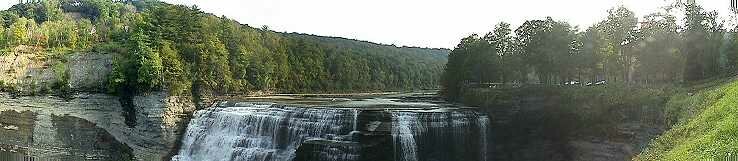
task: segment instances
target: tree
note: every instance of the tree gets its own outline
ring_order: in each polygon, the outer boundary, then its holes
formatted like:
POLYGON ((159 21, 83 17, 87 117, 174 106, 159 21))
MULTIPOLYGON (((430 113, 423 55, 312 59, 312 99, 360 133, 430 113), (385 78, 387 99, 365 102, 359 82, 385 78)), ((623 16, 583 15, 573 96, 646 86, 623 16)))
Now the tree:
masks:
POLYGON ((619 72, 622 74, 622 81, 626 82, 630 81, 631 72, 635 59, 633 52, 628 52, 626 48, 631 47, 636 44, 637 25, 638 21, 633 12, 623 6, 619 6, 608 11, 609 15, 605 21, 604 19, 602 28, 609 46, 613 47, 613 49, 609 55, 615 55, 616 60, 615 61, 620 68, 619 72))
POLYGON ((680 38, 678 31, 678 26, 676 23, 676 19, 674 16, 667 13, 655 13, 646 16, 641 28, 643 35, 643 40, 637 48, 642 53, 638 55, 639 65, 639 69, 642 78, 646 83, 658 81, 663 82, 676 80, 682 68, 681 64, 682 61, 679 50, 680 38))
MULTIPOLYGON (((502 22, 497 25, 493 31, 484 36, 484 38, 492 47, 493 51, 491 56, 495 56, 500 57, 496 60, 500 61, 495 63, 498 67, 494 69, 501 69, 496 73, 500 75, 499 76, 499 81, 506 82, 512 78, 513 73, 512 71, 518 68, 516 58, 513 52, 513 43, 512 31, 510 28, 510 24, 502 22)), ((497 59, 495 59, 489 59, 493 61, 497 59)))
POLYGON ((175 95, 180 95, 184 94, 188 91, 191 86, 191 82, 189 80, 189 73, 187 69, 186 71, 185 65, 182 61, 182 59, 176 49, 171 46, 173 46, 171 42, 164 41, 161 46, 159 50, 161 59, 167 61, 162 61, 162 73, 163 83, 164 87, 168 89, 170 94, 175 95))
POLYGON ((706 12, 697 4, 690 3, 685 5, 686 16, 685 19, 685 29, 683 34, 684 42, 682 51, 686 54, 686 65, 684 77, 688 81, 695 81, 719 74, 719 46, 723 36, 722 25, 717 20, 717 16, 715 12, 706 12))
POLYGON ((566 61, 570 60, 572 45, 575 34, 568 23, 555 21, 549 17, 545 20, 533 20, 527 21, 515 31, 522 46, 523 59, 539 78, 538 79, 539 82, 548 83, 552 84, 568 77, 566 71, 569 70, 566 61))
POLYGON ((92 45, 96 43, 97 37, 97 35, 94 28, 95 27, 92 23, 92 22, 86 19, 84 19, 77 22, 77 31, 78 29, 77 36, 78 34, 77 42, 75 48, 84 49, 88 49, 86 48, 92 47, 92 45))
POLYGON ((35 25, 35 21, 24 18, 20 18, 14 22, 9 28, 8 31, 10 35, 9 37, 9 41, 11 46, 24 45, 26 45, 30 43, 30 41, 32 34, 33 29, 34 31, 35 25))
POLYGON ((44 19, 40 19, 41 22, 50 21, 54 21, 61 20, 64 16, 59 0, 44 0, 42 3, 45 15, 44 14, 44 19))
MULTIPOLYGON (((465 88, 472 83, 482 83, 478 73, 482 70, 478 63, 480 58, 485 52, 486 49, 490 49, 489 44, 485 41, 483 41, 478 35, 474 34, 462 39, 455 49, 449 54, 449 57, 444 74, 442 78, 442 90, 441 92, 451 100, 456 100, 462 92, 458 90, 465 88)), ((487 69, 491 71, 495 69, 487 69)))
POLYGON ((146 35, 142 29, 137 29, 131 37, 129 41, 132 57, 134 61, 133 66, 137 73, 135 78, 136 82, 136 88, 140 91, 146 91, 155 90, 161 87, 162 79, 161 75, 162 69, 162 61, 158 53, 151 48, 148 35, 146 35))

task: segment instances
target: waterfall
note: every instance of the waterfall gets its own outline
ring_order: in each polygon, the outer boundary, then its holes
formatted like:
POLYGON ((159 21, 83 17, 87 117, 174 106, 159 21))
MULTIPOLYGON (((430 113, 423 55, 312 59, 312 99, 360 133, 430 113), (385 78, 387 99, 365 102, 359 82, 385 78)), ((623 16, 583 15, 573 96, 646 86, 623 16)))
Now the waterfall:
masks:
POLYGON ((480 159, 481 161, 485 161, 487 160, 488 146, 487 134, 489 122, 489 120, 488 116, 480 116, 478 122, 477 121, 479 128, 480 126, 480 134, 481 144, 482 144, 480 148, 480 159))
POLYGON ((258 103, 238 103, 230 107, 214 107, 197 111, 190 122, 183 137, 181 150, 171 159, 177 161, 357 161, 369 160, 422 161, 486 161, 487 145, 486 141, 488 118, 484 115, 466 109, 400 111, 391 109, 362 111, 362 109, 303 107, 293 107, 274 104, 258 103), (370 125, 378 127, 370 130, 359 127, 370 125))
POLYGON ((414 113, 404 112, 396 112, 392 114, 393 123, 392 130, 393 140, 396 148, 399 148, 396 151, 396 156, 395 160, 408 161, 417 161, 417 145, 415 142, 414 135, 415 137, 417 130, 421 129, 421 125, 417 124, 419 121, 414 113), (411 129, 414 127, 419 129, 411 129))
POLYGON ((469 111, 437 112, 412 112, 392 112, 392 133, 395 151, 395 161, 424 161, 431 160, 454 161, 486 161, 487 145, 487 129, 488 117, 475 112, 469 111))
POLYGON ((358 123, 359 114, 361 110, 359 109, 355 109, 351 110, 353 111, 353 131, 359 131, 358 127, 359 121, 358 123))
POLYGON ((306 140, 314 138, 323 138, 328 139, 336 135, 350 133, 351 122, 342 118, 349 113, 344 110, 330 109, 317 109, 290 107, 273 107, 273 105, 252 105, 245 107, 239 107, 213 108, 196 112, 193 119, 190 123, 184 137, 182 146, 177 156, 172 160, 185 161, 289 161, 294 159, 297 148, 306 140))

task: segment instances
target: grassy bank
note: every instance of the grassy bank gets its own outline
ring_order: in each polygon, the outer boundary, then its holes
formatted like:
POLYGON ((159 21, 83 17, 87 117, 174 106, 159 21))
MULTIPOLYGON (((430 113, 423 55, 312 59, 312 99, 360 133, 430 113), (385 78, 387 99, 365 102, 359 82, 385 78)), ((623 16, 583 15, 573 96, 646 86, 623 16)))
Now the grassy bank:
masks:
POLYGON ((718 80, 694 86, 686 91, 680 92, 672 96, 666 107, 671 123, 675 123, 673 127, 662 135, 652 141, 648 149, 643 152, 633 160, 646 161, 667 160, 671 161, 678 160, 724 160, 738 158, 738 81, 732 79, 730 80, 718 80))
MULTIPOLYGON (((512 89, 466 89, 459 101, 467 105, 480 107, 489 111, 506 111, 515 110, 520 111, 503 125, 497 125, 498 141, 500 148, 498 154, 527 152, 542 143, 560 145, 556 151, 564 154, 557 160, 574 160, 581 151, 573 151, 569 144, 573 141, 592 140, 625 143, 634 148, 633 159, 638 161, 677 160, 722 160, 738 158, 738 81, 734 78, 708 80, 682 86, 645 86, 639 87, 619 85, 613 85, 590 87, 570 87, 560 86, 538 87, 528 87, 512 89), (541 134, 529 134, 532 132, 541 134)), ((514 160, 523 160, 514 156, 499 159, 514 160)), ((547 159, 551 154, 543 154, 539 159, 547 159)))

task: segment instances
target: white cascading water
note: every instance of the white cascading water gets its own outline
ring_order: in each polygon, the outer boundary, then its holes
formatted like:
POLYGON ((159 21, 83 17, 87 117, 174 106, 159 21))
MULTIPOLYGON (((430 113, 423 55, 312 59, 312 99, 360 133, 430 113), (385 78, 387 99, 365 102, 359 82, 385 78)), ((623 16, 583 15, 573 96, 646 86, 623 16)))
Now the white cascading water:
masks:
POLYGON ((348 113, 343 110, 331 109, 315 109, 291 107, 277 108, 270 105, 253 105, 246 107, 213 108, 196 112, 193 119, 190 123, 182 141, 182 146, 178 155, 173 157, 173 160, 184 161, 292 161, 295 157, 295 152, 300 144, 307 139, 316 138, 325 138, 335 135, 348 133, 352 119, 342 119, 348 113))
POLYGON ((417 145, 414 137, 416 132, 420 129, 422 129, 422 125, 418 124, 418 119, 415 113, 407 112, 393 112, 392 115, 393 122, 392 131, 393 139, 395 146, 393 147, 398 148, 395 152, 401 152, 396 154, 396 160, 407 161, 417 161, 417 145), (411 129, 414 127, 418 129, 411 129))
MULTIPOLYGON (((382 147, 394 147, 393 154, 362 154, 363 141, 348 139, 356 130, 361 131, 359 121, 370 118, 358 118, 365 115, 360 109, 287 107, 273 104, 251 104, 241 103, 233 107, 215 107, 198 111, 194 115, 183 138, 180 152, 171 160, 180 161, 294 161, 301 154, 311 155, 314 157, 303 161, 360 161, 363 155, 394 155, 394 161, 429 161, 433 160, 448 161, 486 161, 487 116, 469 110, 433 112, 413 111, 379 111, 386 114, 367 113, 366 115, 387 116, 383 119, 385 123, 392 123, 386 134, 392 145, 378 145, 382 147), (305 145, 309 142, 319 142, 306 147, 309 153, 297 153, 301 145, 305 145), (334 147, 339 144, 348 146, 334 147), (322 140, 329 144, 320 144, 322 140)), ((366 122, 374 122, 383 120, 367 120, 366 122)))
POLYGON ((358 131, 358 127, 359 119, 358 121, 359 115, 361 110, 359 109, 355 109, 351 110, 353 111, 353 131, 358 131))
POLYGON ((488 116, 481 116, 477 119, 480 120, 477 122, 479 127, 480 127, 480 133, 481 137, 480 137, 481 147, 480 154, 481 152, 480 159, 482 161, 487 161, 487 152, 488 148, 487 132, 488 128, 489 120, 488 116))
POLYGON ((392 132, 395 150, 395 161, 418 161, 433 160, 456 161, 477 160, 486 161, 487 145, 487 129, 488 117, 477 113, 468 111, 464 112, 452 111, 454 112, 392 112, 392 119, 393 121, 392 132))

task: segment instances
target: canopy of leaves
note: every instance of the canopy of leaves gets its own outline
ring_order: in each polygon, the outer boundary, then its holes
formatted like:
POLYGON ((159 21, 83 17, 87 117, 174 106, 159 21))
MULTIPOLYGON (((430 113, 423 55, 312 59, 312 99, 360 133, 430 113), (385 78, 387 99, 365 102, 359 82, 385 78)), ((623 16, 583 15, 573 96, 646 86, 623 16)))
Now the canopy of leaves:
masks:
POLYGON ((253 91, 297 92, 321 92, 432 89, 439 87, 439 79, 449 51, 445 49, 435 49, 393 46, 340 38, 291 33, 279 33, 264 28, 254 28, 224 17, 219 17, 202 12, 195 6, 172 5, 154 0, 121 1, 99 0, 46 0, 15 5, 8 10, 0 11, 2 22, 0 38, 0 48, 12 48, 20 45, 33 46, 51 50, 91 51, 115 54, 114 70, 109 79, 109 88, 111 92, 123 94, 161 90, 166 90, 173 94, 238 94, 253 91))

